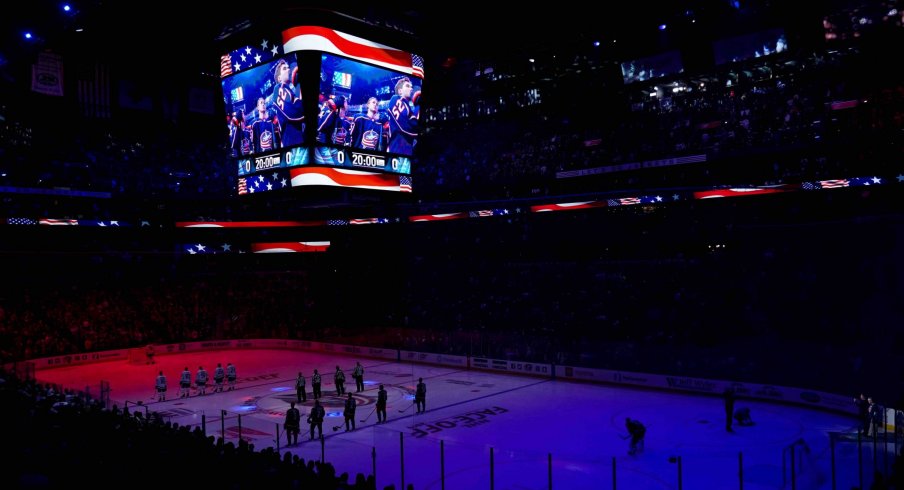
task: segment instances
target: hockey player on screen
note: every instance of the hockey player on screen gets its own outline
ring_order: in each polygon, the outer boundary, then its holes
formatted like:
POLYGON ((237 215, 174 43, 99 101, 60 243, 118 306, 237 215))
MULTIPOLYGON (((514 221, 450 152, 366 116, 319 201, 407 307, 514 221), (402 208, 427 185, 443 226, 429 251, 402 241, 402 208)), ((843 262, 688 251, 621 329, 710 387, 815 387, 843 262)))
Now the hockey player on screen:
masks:
POLYGON ((251 143, 250 128, 246 125, 243 110, 237 110, 232 115, 230 121, 230 148, 231 156, 236 157, 251 154, 251 143))
POLYGON ((281 136, 278 118, 270 115, 265 99, 262 97, 257 99, 257 109, 255 113, 255 120, 251 123, 252 133, 252 140, 254 144, 254 151, 258 153, 270 151, 281 147, 281 136))
POLYGON ((345 118, 345 113, 347 109, 347 99, 343 96, 339 95, 334 98, 326 98, 321 106, 321 110, 318 117, 318 123, 317 142, 322 143, 333 143, 340 146, 345 146, 348 140, 350 123, 345 118))
POLYGON ((419 112, 418 108, 420 96, 420 90, 412 95, 413 86, 409 78, 403 77, 395 84, 395 93, 389 101, 388 108, 390 115, 388 152, 410 155, 415 145, 419 130, 419 112))
POLYGON ((298 95, 295 94, 295 87, 298 83, 298 71, 297 66, 292 72, 286 60, 279 59, 274 66, 274 79, 276 83, 270 102, 275 106, 282 137, 282 143, 284 147, 293 146, 302 143, 304 131, 304 114, 300 88, 298 95))
POLYGON ((366 104, 366 114, 359 115, 353 120, 351 132, 351 148, 381 151, 383 150, 383 124, 388 122, 388 118, 383 114, 378 111, 378 101, 376 97, 370 97, 366 104))

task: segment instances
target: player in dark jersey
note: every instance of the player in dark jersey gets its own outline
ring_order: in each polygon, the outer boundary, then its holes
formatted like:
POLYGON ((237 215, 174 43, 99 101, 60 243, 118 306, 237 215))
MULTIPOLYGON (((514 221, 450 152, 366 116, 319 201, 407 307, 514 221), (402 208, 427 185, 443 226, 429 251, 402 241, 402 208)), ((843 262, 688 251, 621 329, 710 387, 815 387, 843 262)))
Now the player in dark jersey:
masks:
POLYGON ((353 120, 351 134, 351 148, 381 151, 383 150, 383 124, 388 121, 385 114, 381 114, 378 110, 378 101, 376 97, 370 97, 366 104, 366 108, 367 112, 357 117, 353 120))
POLYGON ((269 114, 265 99, 262 97, 257 100, 257 110, 255 114, 256 118, 251 125, 252 129, 252 140, 254 144, 254 151, 257 153, 270 151, 281 147, 281 136, 278 118, 269 114))
POLYGON ((350 125, 345 119, 345 112, 347 108, 347 102, 344 96, 339 95, 332 99, 327 99, 323 102, 318 120, 317 142, 322 143, 332 143, 344 146, 348 140, 348 130, 350 125), (339 140, 337 143, 337 135, 339 140))
POLYGON ((298 95, 295 94, 295 84, 297 80, 297 67, 293 73, 285 60, 279 59, 274 67, 274 79, 276 83, 271 98, 271 102, 274 106, 279 125, 281 131, 282 145, 286 147, 300 144, 303 140, 304 128, 304 114, 300 88, 298 95))
POLYGON ((332 134, 332 143, 338 146, 348 146, 350 142, 351 125, 352 123, 351 119, 347 116, 347 103, 338 108, 338 118, 336 122, 335 128, 332 134))
POLYGON ((246 125, 243 110, 238 110, 233 113, 230 122, 230 152, 233 157, 251 154, 251 147, 249 129, 246 125))
POLYGON ((413 87, 409 78, 403 77, 395 84, 395 95, 390 99, 388 107, 390 118, 390 132, 388 152, 410 155, 415 145, 419 130, 419 112, 415 102, 420 98, 420 92, 416 92, 414 100, 412 94, 413 87))

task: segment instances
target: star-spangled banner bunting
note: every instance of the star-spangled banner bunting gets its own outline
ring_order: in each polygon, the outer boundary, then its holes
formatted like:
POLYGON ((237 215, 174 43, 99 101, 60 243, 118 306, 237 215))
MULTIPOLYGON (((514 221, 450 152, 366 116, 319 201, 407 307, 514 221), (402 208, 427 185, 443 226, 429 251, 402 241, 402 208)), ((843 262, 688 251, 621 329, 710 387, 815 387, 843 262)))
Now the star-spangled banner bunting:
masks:
POLYGON ((250 176, 244 177, 239 177, 237 180, 238 194, 241 195, 258 193, 286 189, 290 188, 292 184, 289 175, 285 169, 273 169, 273 170, 250 176))
POLYGON ((837 179, 814 181, 805 182, 800 185, 803 190, 817 190, 841 188, 852 187, 867 186, 884 185, 886 180, 877 176, 870 177, 855 177, 843 179, 837 179))
POLYGON ((376 224, 386 224, 391 222, 391 218, 363 218, 359 219, 350 219, 347 224, 353 225, 376 224))
POLYGON ((469 210, 468 217, 473 218, 499 216, 509 215, 509 210, 502 208, 498 208, 494 209, 470 211, 469 210))
POLYGON ((420 56, 400 50, 343 32, 319 26, 299 26, 286 29, 282 34, 284 51, 288 53, 296 51, 319 51, 343 56, 414 76, 424 79, 424 59, 420 56))
POLYGON ((239 254, 247 252, 247 247, 242 247, 229 243, 197 243, 181 244, 176 246, 177 253, 192 255, 205 255, 228 254, 239 254))
POLYGON ((549 212, 564 211, 604 207, 608 206, 606 201, 585 201, 583 202, 575 202, 551 204, 534 205, 530 207, 531 212, 549 212))
POLYGON ((642 204, 662 204, 665 200, 664 196, 654 195, 647 195, 649 196, 630 197, 611 199, 606 200, 607 205, 611 207, 616 206, 622 206, 642 204))
POLYGON ((330 241, 309 241, 307 242, 282 242, 260 243, 252 243, 250 247, 252 253, 290 253, 313 252, 326 252, 330 245, 330 241))
POLYGON ((283 53, 281 44, 271 39, 262 39, 258 44, 247 44, 222 56, 220 60, 220 74, 221 78, 228 76, 269 61, 274 58, 279 56, 283 53))

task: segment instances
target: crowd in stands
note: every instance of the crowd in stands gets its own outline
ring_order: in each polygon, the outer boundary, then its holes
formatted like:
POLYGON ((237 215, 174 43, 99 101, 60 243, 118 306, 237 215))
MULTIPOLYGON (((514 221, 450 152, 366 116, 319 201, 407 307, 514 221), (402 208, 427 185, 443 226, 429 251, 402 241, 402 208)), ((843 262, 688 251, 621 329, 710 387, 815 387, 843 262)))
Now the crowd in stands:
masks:
POLYGON ((192 428, 166 421, 156 413, 145 415, 143 410, 114 407, 108 409, 98 398, 21 378, 0 369, 0 402, 5 407, 4 414, 18 426, 7 436, 6 469, 0 478, 6 488, 64 488, 72 486, 74 478, 89 482, 93 488, 116 488, 145 481, 166 485, 229 488, 296 488, 334 490, 376 488, 372 477, 359 474, 352 479, 346 472, 338 476, 331 463, 304 459, 289 452, 282 454, 272 447, 259 450, 241 438, 237 445, 205 434, 201 427, 192 428))
POLYGON ((904 123, 904 87, 899 80, 866 80, 869 71, 852 78, 852 72, 863 69, 857 49, 851 48, 798 58, 758 59, 749 66, 728 66, 706 76, 675 78, 625 88, 624 107, 595 108, 592 100, 571 98, 576 104, 555 112, 534 108, 481 120, 449 123, 423 137, 425 152, 435 156, 414 168, 420 190, 456 201, 476 197, 484 199, 641 188, 797 183, 811 179, 829 179, 851 171, 882 172, 894 167, 900 155, 901 128, 904 123), (692 156, 705 155, 706 163, 683 164, 668 168, 608 172, 601 178, 557 179, 557 173, 586 169, 621 166, 692 156))
MULTIPOLYGON (((85 252, 18 254, 0 298, 0 345, 7 360, 171 342, 231 338, 297 338, 550 363, 707 377, 716 372, 731 379, 843 392, 870 384, 870 391, 891 399, 901 387, 878 379, 863 379, 882 362, 898 362, 904 337, 885 327, 901 320, 895 305, 902 286, 893 278, 900 245, 887 239, 902 232, 884 217, 900 210, 894 185, 866 191, 857 188, 822 192, 544 214, 524 214, 447 222, 344 228, 332 235, 333 249, 321 254, 195 256, 112 251, 83 258, 85 252), (763 352, 780 353, 779 361, 764 362, 763 352), (824 376, 810 377, 811 366, 824 366, 824 376)), ((90 247, 91 232, 77 238, 90 247)))
MULTIPOLYGON (((644 188, 795 183, 809 179, 844 178, 848 172, 896 170, 904 115, 904 83, 879 68, 867 65, 876 55, 863 53, 864 46, 849 45, 805 53, 795 51, 712 68, 710 72, 681 75, 624 86, 617 97, 586 95, 518 109, 491 111, 494 115, 435 123, 419 139, 413 178, 420 202, 433 202, 507 198, 644 188), (706 162, 606 173, 599 178, 558 179, 559 172, 635 164, 704 154, 706 162)), ((166 132, 144 121, 118 126, 103 121, 76 133, 23 128, 15 107, 5 108, 0 151, 3 158, 1 185, 89 190, 150 200, 206 199, 216 201, 225 219, 242 213, 237 203, 235 162, 226 158, 224 130, 188 131, 178 127, 166 132)), ((87 212, 103 215, 103 205, 87 212)))

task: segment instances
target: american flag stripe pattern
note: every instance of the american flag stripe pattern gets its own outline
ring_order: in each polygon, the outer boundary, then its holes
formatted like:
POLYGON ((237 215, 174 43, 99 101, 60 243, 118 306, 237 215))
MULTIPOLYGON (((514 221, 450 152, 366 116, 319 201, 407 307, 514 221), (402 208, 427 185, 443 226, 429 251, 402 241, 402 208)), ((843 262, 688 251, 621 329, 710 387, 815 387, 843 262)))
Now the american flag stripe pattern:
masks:
POLYGON ((885 181, 876 175, 871 177, 855 177, 844 179, 834 179, 817 181, 805 182, 801 184, 801 188, 805 190, 815 190, 865 186, 885 185, 885 181))
POLYGON ((411 60, 412 68, 412 74, 422 79, 424 78, 424 59, 420 56, 413 53, 411 55, 412 62, 411 60))
POLYGON ((325 252, 330 246, 330 241, 311 241, 309 242, 282 242, 260 243, 251 243, 251 249, 252 253, 288 253, 311 252, 325 252))
POLYGON ((376 224, 385 224, 390 222, 390 219, 386 218, 363 218, 359 219, 350 219, 347 224, 353 225, 376 224))
POLYGON ((60 226, 75 226, 79 225, 79 221, 76 219, 54 219, 44 218, 39 220, 39 225, 60 226))
POLYGON ((458 212, 456 213, 430 214, 431 215, 413 215, 408 218, 409 222, 438 221, 454 220, 468 218, 468 213, 464 212, 458 212))
POLYGON ((850 183, 848 179, 838 179, 834 180, 829 180, 817 181, 821 189, 841 188, 850 186, 850 183))
POLYGON ((412 192, 412 185, 411 178, 405 175, 401 175, 399 178, 399 192, 412 192))
POLYGON ((328 28, 316 26, 298 26, 283 31, 283 51, 287 53, 298 51, 319 51, 342 56, 369 63, 424 79, 423 57, 355 36, 328 28))
POLYGON ((411 192, 410 178, 406 176, 346 169, 323 167, 303 167, 290 169, 292 187, 315 186, 332 186, 403 192, 411 192))
POLYGON ((283 169, 273 169, 272 171, 264 172, 251 176, 239 177, 237 180, 238 194, 242 195, 286 189, 290 187, 290 181, 289 174, 283 169))
POLYGON ((563 211, 596 208, 608 206, 606 201, 587 201, 585 202, 576 202, 552 204, 536 205, 530 208, 531 212, 548 212, 563 211))
POLYGON ((233 74, 232 67, 231 57, 229 54, 221 55, 220 64, 220 74, 221 78, 224 78, 232 74, 233 74))
POLYGON ((311 221, 249 221, 227 222, 218 222, 214 221, 206 222, 176 222, 175 226, 179 228, 260 228, 283 227, 298 227, 321 226, 326 224, 326 220, 313 220, 311 221))
POLYGON ((485 210, 469 211, 469 217, 474 218, 484 217, 501 216, 508 215, 510 210, 502 208, 495 209, 485 210))
POLYGON ((648 196, 630 197, 607 200, 607 206, 622 206, 642 204, 659 204, 663 203, 664 199, 662 196, 655 195, 646 195, 648 196))
POLYGON ((706 199, 732 197, 771 194, 789 192, 798 190, 801 187, 797 185, 781 185, 777 186, 770 186, 746 188, 737 188, 717 189, 705 191, 698 191, 693 193, 695 199, 706 199))
POLYGON ((223 78, 269 61, 283 54, 282 48, 279 44, 263 38, 260 43, 248 44, 221 56, 220 61, 220 76, 223 78))

